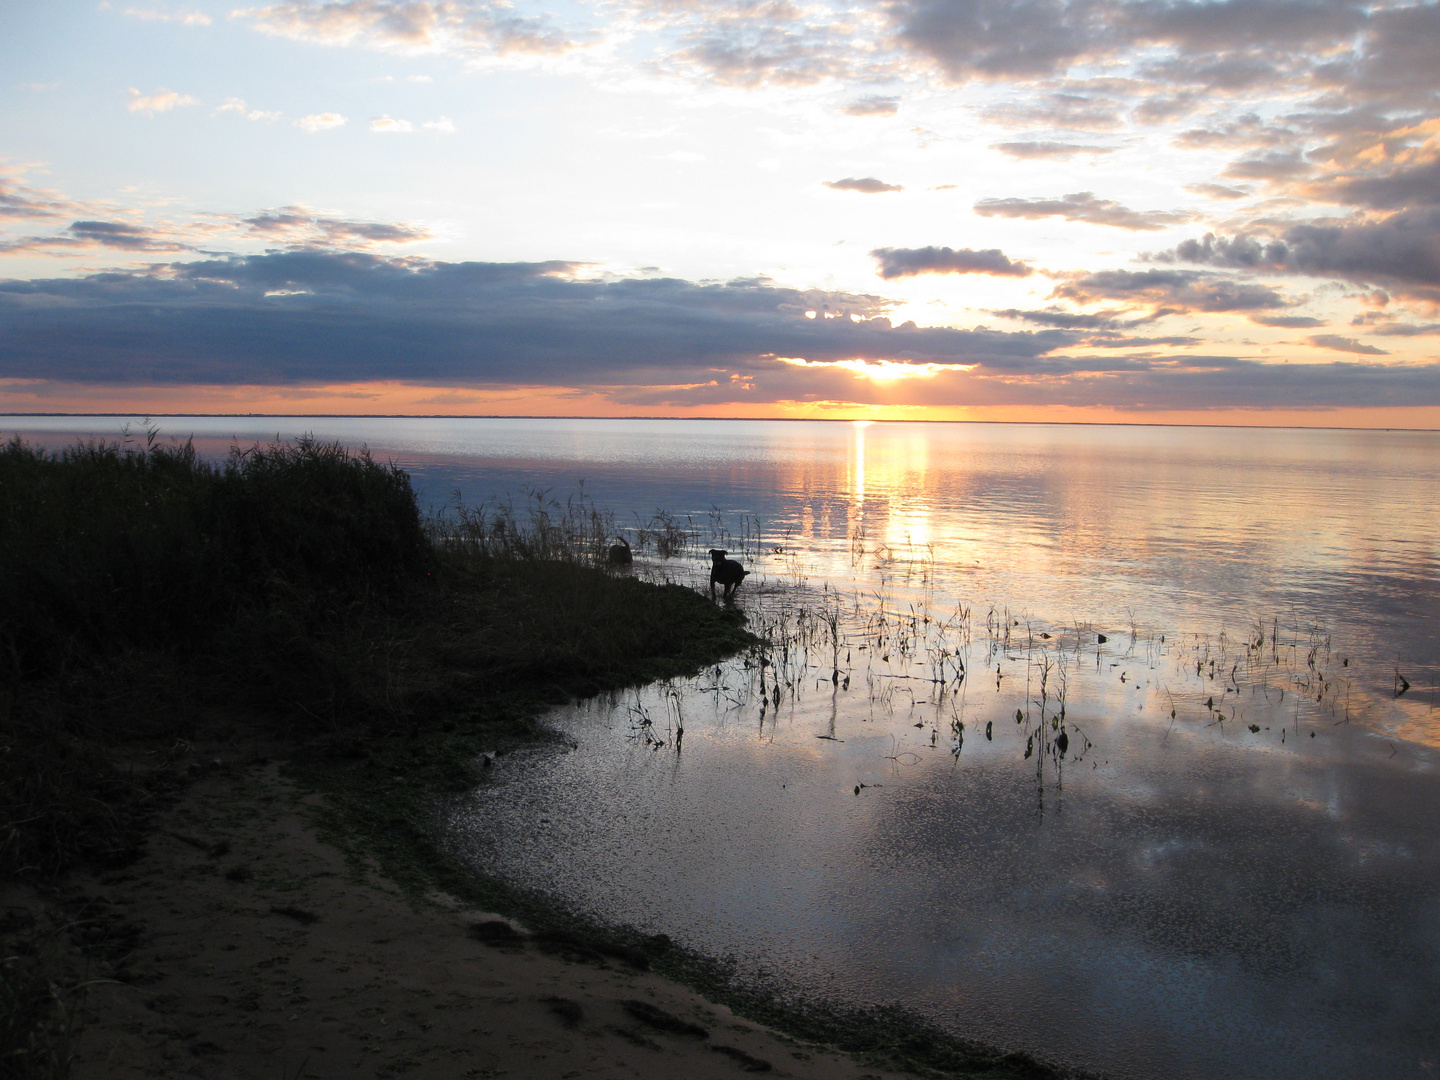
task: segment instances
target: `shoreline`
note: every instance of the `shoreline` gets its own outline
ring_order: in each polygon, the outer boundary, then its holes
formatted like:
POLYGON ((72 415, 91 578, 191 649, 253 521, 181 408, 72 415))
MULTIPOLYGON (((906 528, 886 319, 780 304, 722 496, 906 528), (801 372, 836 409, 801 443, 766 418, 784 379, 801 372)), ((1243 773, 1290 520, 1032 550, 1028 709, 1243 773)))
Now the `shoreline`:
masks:
POLYGON ((799 1077, 887 1080, 903 1075, 767 1030, 671 981, 612 957, 583 962, 530 947, 495 947, 476 938, 472 927, 498 918, 436 891, 419 898, 322 838, 325 799, 287 777, 279 762, 228 765, 222 757, 155 819, 145 854, 125 870, 72 876, 58 901, 74 926, 91 927, 69 957, 92 979, 70 1075, 81 1080, 177 1075, 231 1078, 392 1076, 722 1078, 752 1071, 799 1077))
POLYGON ((456 893, 434 884, 434 866, 415 858, 413 826, 383 801, 376 807, 391 843, 355 826, 353 791, 324 790, 292 744, 199 743, 173 765, 188 781, 151 816, 140 856, 120 869, 75 871, 43 887, 12 883, 0 890, 11 923, 27 911, 35 936, 49 936, 51 973, 82 989, 69 1018, 74 1039, 63 1048, 73 1080, 124 1080, 155 1075, 247 1080, 357 1077, 573 1077, 718 1080, 749 1072, 816 1080, 897 1080, 918 1075, 1024 1080, 1088 1075, 943 1038, 892 1014, 876 1018, 884 1036, 858 1029, 833 1037, 848 1019, 805 1007, 791 1011, 715 976, 716 962, 676 950, 670 961, 617 942, 612 929, 567 924, 561 906, 529 898, 535 922, 515 919, 514 894, 491 907, 476 902, 456 869, 456 893), (958 1050, 968 1061, 959 1067, 944 1067, 958 1050))

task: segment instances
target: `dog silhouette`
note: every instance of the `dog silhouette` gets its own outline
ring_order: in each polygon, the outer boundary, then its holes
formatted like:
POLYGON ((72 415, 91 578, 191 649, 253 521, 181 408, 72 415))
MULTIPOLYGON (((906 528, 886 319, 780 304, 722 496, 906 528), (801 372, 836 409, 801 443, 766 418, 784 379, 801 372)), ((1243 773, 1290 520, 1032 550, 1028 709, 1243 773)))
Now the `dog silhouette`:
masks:
POLYGON ((712 559, 712 566, 710 576, 710 591, 713 600, 716 584, 722 585, 722 598, 729 599, 749 572, 738 562, 727 558, 727 551, 719 549, 711 549, 709 553, 712 559))
POLYGON ((617 537, 618 542, 610 546, 607 553, 607 562, 613 566, 624 566, 632 564, 633 560, 632 552, 629 543, 622 537, 617 537))

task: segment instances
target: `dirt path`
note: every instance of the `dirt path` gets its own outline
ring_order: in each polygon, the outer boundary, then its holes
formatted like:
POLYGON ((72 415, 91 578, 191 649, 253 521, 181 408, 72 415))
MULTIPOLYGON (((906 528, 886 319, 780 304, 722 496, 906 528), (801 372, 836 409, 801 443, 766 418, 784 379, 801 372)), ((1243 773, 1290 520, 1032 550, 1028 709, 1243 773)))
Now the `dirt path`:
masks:
POLYGON ((121 872, 73 881, 65 903, 90 956, 90 974, 123 980, 90 989, 86 1025, 77 1043, 76 1080, 169 1076, 268 1080, 341 1077, 734 1078, 748 1071, 831 1080, 891 1076, 750 1024, 677 985, 617 961, 575 964, 527 945, 500 949, 477 940, 470 928, 494 916, 462 909, 440 896, 416 905, 374 873, 357 880, 342 853, 319 839, 315 825, 318 796, 301 795, 274 765, 212 769, 160 816, 143 858, 121 872))

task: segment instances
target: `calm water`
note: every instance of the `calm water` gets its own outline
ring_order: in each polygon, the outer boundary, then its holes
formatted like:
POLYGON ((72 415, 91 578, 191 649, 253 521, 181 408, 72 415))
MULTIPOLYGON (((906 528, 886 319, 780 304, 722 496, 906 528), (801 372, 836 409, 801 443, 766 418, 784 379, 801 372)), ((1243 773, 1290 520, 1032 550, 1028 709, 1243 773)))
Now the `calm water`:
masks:
MULTIPOLYGON (((680 682, 560 711, 552 719, 574 747, 503 759, 494 781, 447 811, 443 825, 457 853, 526 884, 560 891, 584 909, 722 954, 775 987, 849 1003, 900 1002, 958 1033, 1127 1077, 1408 1077, 1440 1074, 1440 710, 1440 436, 1434 433, 902 424, 190 418, 161 420, 162 433, 194 437, 202 450, 304 431, 369 447, 409 469, 427 502, 482 501, 535 488, 563 498, 579 485, 631 534, 661 508, 691 523, 696 555, 642 561, 641 574, 704 583, 703 550, 718 538, 753 569, 738 602, 778 647, 680 682)), ((77 419, 0 418, 0 429, 45 442, 74 439, 77 419)), ((114 438, 120 421, 94 419, 83 430, 114 438)))

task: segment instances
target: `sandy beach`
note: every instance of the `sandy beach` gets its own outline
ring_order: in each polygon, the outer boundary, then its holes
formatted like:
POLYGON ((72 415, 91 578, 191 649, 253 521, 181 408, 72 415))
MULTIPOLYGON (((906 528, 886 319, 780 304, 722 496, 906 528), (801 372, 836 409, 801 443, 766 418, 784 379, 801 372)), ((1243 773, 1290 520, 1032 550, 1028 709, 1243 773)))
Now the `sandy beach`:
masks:
MULTIPOLYGON (((675 984, 614 957, 576 962, 523 941, 500 947, 481 941, 472 928, 499 918, 438 894, 415 900, 323 839, 317 825, 322 798, 296 789, 278 761, 241 765, 211 758, 180 798, 157 815, 142 857, 124 869, 101 875, 76 875, 48 901, 48 918, 68 921, 66 961, 96 983, 88 988, 72 1074, 78 1080, 166 1076, 221 1078, 386 1077, 733 1077, 750 1071, 797 1077, 872 1078, 897 1075, 759 1027, 675 984)), ((10 894, 9 904, 39 903, 35 895, 10 894)))

